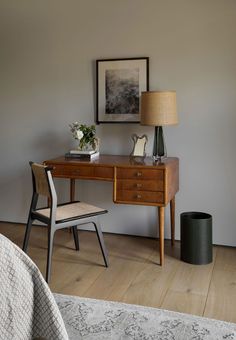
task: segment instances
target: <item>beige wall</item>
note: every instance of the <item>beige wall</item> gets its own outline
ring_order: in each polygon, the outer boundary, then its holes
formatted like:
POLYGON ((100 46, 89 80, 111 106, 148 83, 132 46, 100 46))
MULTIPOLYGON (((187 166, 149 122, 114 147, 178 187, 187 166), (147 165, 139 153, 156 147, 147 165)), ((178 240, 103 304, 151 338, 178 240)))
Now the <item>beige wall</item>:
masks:
MULTIPOLYGON (((150 90, 175 89, 177 93, 178 107, 180 124, 176 127, 166 127, 165 132, 168 154, 180 157, 180 191, 177 197, 177 238, 179 234, 179 214, 183 211, 197 210, 212 213, 214 221, 214 243, 236 245, 236 183, 235 179, 236 159, 235 155, 236 135, 236 2, 232 0, 39 0, 0 0, 0 155, 1 159, 0 174, 0 220, 25 222, 31 194, 31 181, 28 166, 28 160, 41 161, 64 153, 74 145, 67 125, 76 120, 86 123, 94 123, 95 91, 95 59, 150 56, 150 90)), ((81 198, 108 208, 110 214, 103 218, 104 229, 112 232, 156 236, 156 208, 116 205, 112 203, 112 183, 81 182, 78 186, 81 198)), ((101 153, 128 154, 132 150, 131 134, 135 132, 139 134, 146 133, 149 137, 147 151, 151 153, 153 129, 135 124, 121 125, 101 125, 96 128, 101 141, 101 153)), ((69 184, 56 182, 62 195, 69 184)), ((167 227, 166 234, 169 238, 169 231, 167 227)))

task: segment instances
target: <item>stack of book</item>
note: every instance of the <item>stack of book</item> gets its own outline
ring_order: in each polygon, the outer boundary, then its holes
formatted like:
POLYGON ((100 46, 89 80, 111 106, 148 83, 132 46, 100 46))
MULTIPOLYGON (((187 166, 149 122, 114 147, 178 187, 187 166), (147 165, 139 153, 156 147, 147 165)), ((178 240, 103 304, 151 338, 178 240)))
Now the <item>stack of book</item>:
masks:
POLYGON ((74 150, 70 150, 69 152, 65 154, 65 158, 69 158, 84 159, 90 160, 95 158, 99 156, 99 152, 97 151, 92 150, 88 151, 74 150))

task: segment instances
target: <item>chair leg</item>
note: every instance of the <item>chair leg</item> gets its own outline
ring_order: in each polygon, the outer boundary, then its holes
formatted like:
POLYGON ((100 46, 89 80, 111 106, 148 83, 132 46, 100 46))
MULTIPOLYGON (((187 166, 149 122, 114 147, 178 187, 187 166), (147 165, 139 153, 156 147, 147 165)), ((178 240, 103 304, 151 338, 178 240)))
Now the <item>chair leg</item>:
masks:
POLYGON ((108 255, 106 247, 104 241, 103 235, 100 227, 100 224, 97 220, 96 224, 94 221, 93 223, 95 227, 96 232, 100 246, 102 253, 106 268, 107 266, 108 268, 109 263, 108 259, 108 255))
POLYGON ((79 251, 79 242, 78 233, 77 226, 73 226, 72 228, 73 234, 75 245, 76 250, 79 251))
POLYGON ((48 226, 48 245, 47 260, 46 277, 46 282, 49 283, 51 274, 51 265, 52 259, 53 243, 54 235, 55 231, 53 230, 51 226, 48 226))
POLYGON ((32 212, 36 207, 38 199, 38 195, 34 190, 32 197, 31 204, 28 216, 28 220, 27 222, 25 234, 23 243, 23 247, 22 248, 25 253, 27 252, 28 243, 31 229, 33 220, 31 216, 32 216, 32 212))
POLYGON ((28 243, 31 230, 33 219, 32 221, 31 216, 29 216, 26 227, 25 235, 24 237, 23 246, 22 248, 25 253, 27 253, 28 243))

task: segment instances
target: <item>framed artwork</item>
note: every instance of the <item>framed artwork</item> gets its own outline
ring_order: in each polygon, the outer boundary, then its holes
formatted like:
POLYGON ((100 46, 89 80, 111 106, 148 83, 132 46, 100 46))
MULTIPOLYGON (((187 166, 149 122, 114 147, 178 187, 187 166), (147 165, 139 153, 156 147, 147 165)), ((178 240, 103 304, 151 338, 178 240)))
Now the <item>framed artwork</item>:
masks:
POLYGON ((97 124, 104 123, 140 123, 140 102, 141 92, 149 90, 149 57, 141 57, 139 58, 114 59, 96 60, 96 120, 97 124))

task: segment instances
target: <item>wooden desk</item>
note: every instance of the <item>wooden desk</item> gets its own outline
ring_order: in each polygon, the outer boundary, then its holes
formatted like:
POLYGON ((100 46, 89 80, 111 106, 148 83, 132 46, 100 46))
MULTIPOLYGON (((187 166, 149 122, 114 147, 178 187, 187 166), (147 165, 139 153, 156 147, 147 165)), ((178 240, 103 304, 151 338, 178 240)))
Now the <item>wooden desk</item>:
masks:
POLYGON ((93 160, 65 159, 65 156, 43 162, 53 168, 52 175, 58 178, 67 178, 71 180, 70 195, 72 202, 75 196, 75 179, 83 179, 109 181, 113 182, 113 199, 114 203, 139 205, 158 206, 159 234, 160 258, 160 265, 164 264, 164 215, 166 206, 170 201, 171 237, 172 246, 174 244, 175 228, 175 195, 179 188, 179 163, 178 158, 167 158, 161 163, 157 163, 153 162, 152 158, 148 157, 139 162, 136 158, 126 156, 102 155, 93 160))

